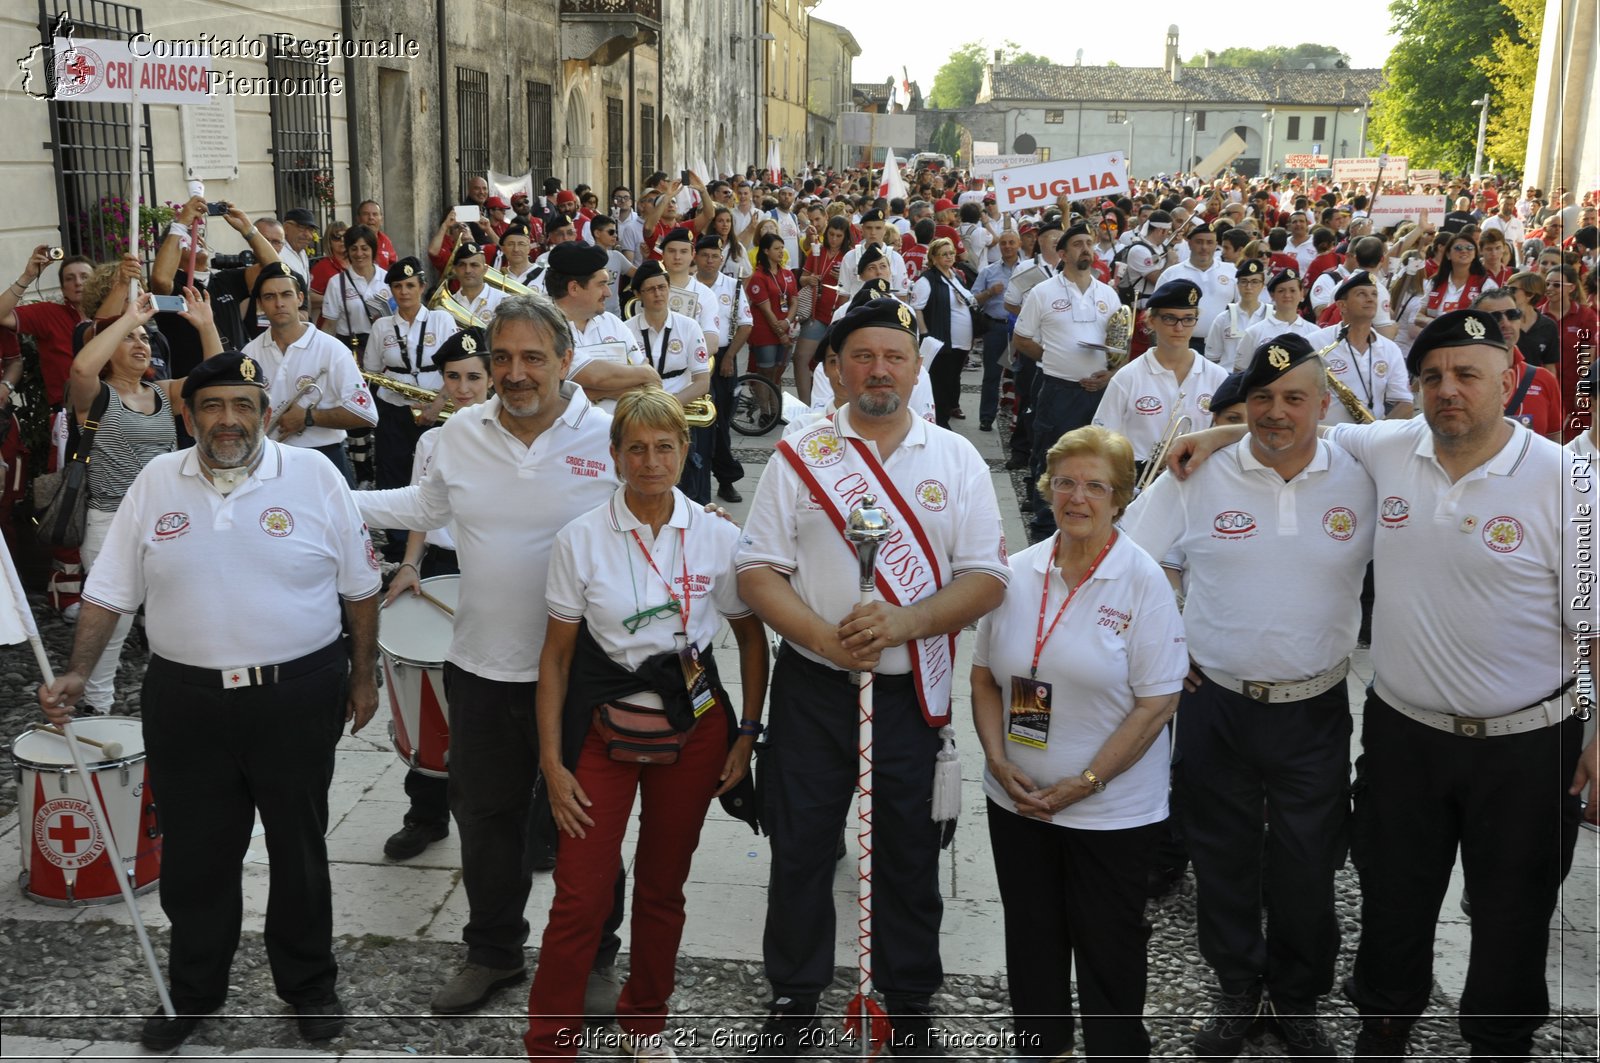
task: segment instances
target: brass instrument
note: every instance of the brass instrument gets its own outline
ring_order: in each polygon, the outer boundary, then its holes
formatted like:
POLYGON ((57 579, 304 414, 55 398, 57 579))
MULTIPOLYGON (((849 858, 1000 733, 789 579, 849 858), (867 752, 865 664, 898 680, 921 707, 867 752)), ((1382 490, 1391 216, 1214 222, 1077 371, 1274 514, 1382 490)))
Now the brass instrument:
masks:
POLYGON ((1131 334, 1134 320, 1133 309, 1127 305, 1121 305, 1111 316, 1107 325, 1105 344, 1107 355, 1107 368, 1114 371, 1126 363, 1129 351, 1131 334))
POLYGON ((281 407, 274 412, 265 429, 265 434, 269 439, 274 434, 288 410, 298 406, 301 398, 313 390, 317 393, 313 402, 320 401, 322 390, 319 384, 313 379, 308 377, 300 381, 293 396, 281 407))
MULTIPOLYGON (((439 397, 437 391, 400 381, 388 376, 362 371, 361 376, 373 388, 385 388, 413 401, 428 404, 432 403, 439 397)), ((456 409, 453 403, 447 402, 437 417, 438 423, 447 420, 456 409)), ((412 412, 413 420, 419 420, 423 410, 419 407, 413 407, 412 412)))
POLYGON ((446 281, 442 281, 427 301, 426 307, 431 310, 441 310, 450 315, 460 329, 486 327, 486 323, 465 309, 453 298, 446 281))
POLYGON ((497 269, 490 267, 485 269, 484 278, 485 285, 512 295, 546 295, 544 291, 533 288, 509 277, 497 269))
MULTIPOLYGON (((1327 384, 1344 407, 1353 421, 1359 424, 1369 424, 1375 422, 1375 416, 1361 401, 1349 386, 1337 377, 1330 368, 1324 366, 1327 384)), ((1318 359, 1323 359, 1344 340, 1348 331, 1348 326, 1340 328, 1333 342, 1316 352, 1318 359)))
MULTIPOLYGON (((703 396, 684 405, 685 418, 690 428, 708 428, 715 424, 717 413, 713 400, 708 396, 703 396)), ((621 303, 622 316, 625 320, 630 319, 642 311, 636 296, 630 296, 621 303)), ((715 373, 715 355, 710 358, 711 371, 715 373)))
POLYGON ((1186 393, 1180 391, 1173 405, 1173 409, 1168 422, 1156 447, 1152 451, 1135 486, 1135 496, 1148 488, 1164 469, 1167 455, 1173 443, 1178 436, 1193 429, 1193 421, 1191 417, 1182 413, 1182 404, 1186 393))

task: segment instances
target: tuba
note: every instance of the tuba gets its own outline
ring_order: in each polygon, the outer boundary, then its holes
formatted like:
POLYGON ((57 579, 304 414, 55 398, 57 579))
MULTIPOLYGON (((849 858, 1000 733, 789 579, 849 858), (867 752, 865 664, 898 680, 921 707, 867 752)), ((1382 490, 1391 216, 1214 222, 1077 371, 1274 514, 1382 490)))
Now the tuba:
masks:
POLYGON ((450 315, 460 329, 486 327, 486 323, 468 311, 452 298, 447 280, 441 282, 424 305, 431 310, 441 310, 450 315))
MULTIPOLYGON (((413 401, 430 404, 437 399, 439 392, 396 380, 389 376, 363 371, 361 375, 371 388, 385 388, 413 401)), ((447 403, 438 415, 438 422, 443 423, 455 410, 453 403, 447 403)), ((419 419, 422 412, 421 408, 412 408, 413 420, 419 419)))

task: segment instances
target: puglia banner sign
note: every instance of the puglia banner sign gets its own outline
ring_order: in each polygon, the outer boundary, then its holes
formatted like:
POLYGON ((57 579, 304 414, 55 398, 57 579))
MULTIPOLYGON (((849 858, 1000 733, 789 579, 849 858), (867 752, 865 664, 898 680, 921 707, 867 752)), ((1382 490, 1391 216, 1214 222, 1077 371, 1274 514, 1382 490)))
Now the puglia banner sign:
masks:
POLYGON ((1003 210, 1021 210, 1053 204, 1062 194, 1071 200, 1126 193, 1128 189, 1125 156, 1116 151, 996 171, 993 177, 999 203, 1003 210))

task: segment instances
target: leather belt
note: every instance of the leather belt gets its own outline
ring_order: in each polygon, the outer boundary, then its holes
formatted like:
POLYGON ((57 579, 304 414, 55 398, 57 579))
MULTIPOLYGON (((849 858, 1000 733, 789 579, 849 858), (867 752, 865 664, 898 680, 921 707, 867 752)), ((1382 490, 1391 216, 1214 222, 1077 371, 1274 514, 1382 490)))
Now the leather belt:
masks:
POLYGON ((1393 696, 1379 679, 1374 679, 1374 690, 1383 701, 1402 715, 1431 728, 1468 738, 1482 739, 1540 730, 1564 722, 1573 711, 1570 705, 1575 685, 1570 683, 1543 701, 1508 714, 1488 718, 1464 717, 1408 705, 1393 696))
POLYGON ((1206 677, 1218 686, 1262 703, 1275 704, 1298 702, 1320 695, 1344 681, 1349 669, 1349 659, 1344 659, 1328 671, 1307 679, 1290 682, 1277 682, 1241 679, 1212 668, 1200 668, 1206 677))
POLYGON ((185 665, 156 656, 152 658, 169 670, 182 682, 213 689, 230 689, 253 686, 265 686, 292 679, 317 671, 344 658, 345 649, 341 638, 321 649, 296 659, 275 664, 216 669, 185 665))

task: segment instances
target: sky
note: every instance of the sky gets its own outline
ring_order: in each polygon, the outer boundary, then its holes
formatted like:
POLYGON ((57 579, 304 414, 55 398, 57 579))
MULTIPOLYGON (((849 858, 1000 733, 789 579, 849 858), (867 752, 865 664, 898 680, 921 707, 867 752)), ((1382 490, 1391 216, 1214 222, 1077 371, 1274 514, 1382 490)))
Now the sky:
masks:
POLYGON ((931 91, 935 75, 950 53, 968 41, 982 39, 990 51, 1010 40, 1059 64, 1071 65, 1079 48, 1084 49, 1083 63, 1093 65, 1114 61, 1124 66, 1159 66, 1163 62, 1167 26, 1179 25, 1179 54, 1186 59, 1209 49, 1217 52, 1229 47, 1291 46, 1307 41, 1337 44, 1358 67, 1381 67, 1391 46, 1389 0, 1342 0, 1338 36, 1328 39, 1325 20, 1251 17, 1246 7, 1224 7, 1198 9, 1192 0, 1136 0, 1134 9, 1106 19, 1104 6, 1075 3, 1051 4, 1028 0, 999 3, 965 0, 917 0, 912 4, 863 2, 859 0, 819 0, 811 14, 849 29, 863 49, 853 66, 855 82, 879 82, 906 67, 925 95, 931 91))

